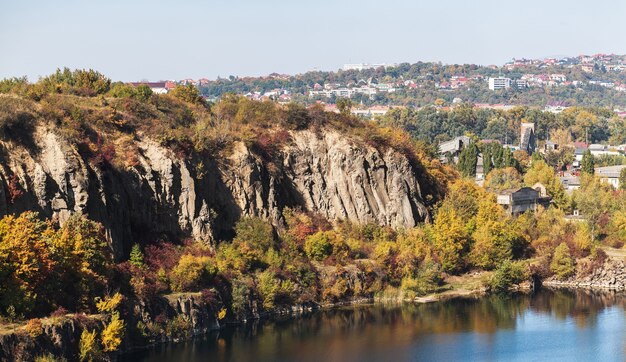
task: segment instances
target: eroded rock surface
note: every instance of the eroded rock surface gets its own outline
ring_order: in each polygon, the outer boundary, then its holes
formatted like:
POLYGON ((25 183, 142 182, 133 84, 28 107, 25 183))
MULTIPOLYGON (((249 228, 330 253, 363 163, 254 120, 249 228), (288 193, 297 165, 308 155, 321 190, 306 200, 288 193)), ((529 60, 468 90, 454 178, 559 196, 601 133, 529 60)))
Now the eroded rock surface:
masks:
POLYGON ((285 207, 298 207, 334 219, 347 219, 359 223, 372 222, 397 228, 413 226, 429 217, 424 201, 418 173, 404 155, 391 149, 379 150, 329 129, 318 133, 308 131, 292 132, 274 161, 268 162, 254 153, 242 143, 235 144, 232 153, 226 159, 186 159, 148 139, 137 140, 137 163, 124 169, 94 166, 52 130, 41 127, 35 131, 36 148, 27 149, 9 142, 0 142, 0 175, 3 185, 0 189, 0 215, 32 210, 63 222, 73 213, 80 212, 103 224, 117 258, 125 256, 133 243, 153 237, 191 238, 209 241, 232 235, 233 226, 241 216, 259 216, 279 227, 284 221, 282 212, 285 207), (9 185, 14 178, 23 194, 11 201, 9 185), (198 169, 199 160, 203 169, 198 169))

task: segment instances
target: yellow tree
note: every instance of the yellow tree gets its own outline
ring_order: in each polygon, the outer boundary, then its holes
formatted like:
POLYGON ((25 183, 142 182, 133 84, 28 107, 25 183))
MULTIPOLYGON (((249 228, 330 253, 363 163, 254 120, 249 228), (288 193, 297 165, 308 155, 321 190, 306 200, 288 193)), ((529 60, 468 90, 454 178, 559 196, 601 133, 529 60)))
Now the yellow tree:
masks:
POLYGON ((615 206, 615 199, 612 186, 606 183, 602 183, 599 179, 591 175, 582 174, 581 179, 581 188, 577 190, 573 193, 573 202, 587 220, 591 231, 591 235, 592 243, 595 239, 598 228, 598 224, 602 215, 607 214, 613 210, 615 206))
POLYGON ((589 144, 589 131, 592 126, 598 122, 597 116, 586 110, 581 110, 576 116, 574 126, 571 128, 577 139, 582 140, 589 144))
POLYGON ((488 190, 498 192, 507 189, 517 188, 521 187, 522 183, 522 178, 519 172, 515 168, 511 167, 496 169, 490 172, 485 179, 484 187, 488 190))
POLYGON ((444 271, 449 272, 457 272, 462 268, 464 263, 463 258, 464 251, 466 251, 468 244, 468 239, 464 223, 455 209, 449 205, 443 205, 438 211, 435 221, 432 228, 433 234, 434 248, 444 271))
POLYGON ((492 269, 499 265, 503 261, 511 259, 516 254, 520 254, 527 244, 525 238, 521 235, 515 222, 505 217, 504 210, 496 203, 495 197, 491 196, 481 200, 479 206, 479 210, 476 216, 476 229, 472 236, 474 241, 469 256, 471 263, 478 267, 486 269, 492 269))
POLYGON ((106 286, 109 269, 112 264, 112 254, 105 237, 103 229, 100 225, 79 214, 73 214, 50 239, 51 255, 56 264, 53 281, 48 288, 59 304, 72 308, 90 306, 94 298, 102 293, 106 286))
POLYGON ((524 177, 524 184, 530 187, 538 183, 540 183, 544 185, 549 196, 553 198, 554 205, 563 209, 569 207, 569 200, 565 192, 565 190, 553 168, 548 165, 545 161, 539 160, 533 162, 532 167, 529 169, 524 177))
POLYGON ((47 279, 54 267, 54 262, 50 255, 48 241, 52 230, 49 225, 39 220, 35 212, 25 212, 18 217, 12 216, 7 216, 0 220, 0 310, 5 311, 10 305, 19 313, 26 313, 35 307, 37 296, 45 288, 47 279))

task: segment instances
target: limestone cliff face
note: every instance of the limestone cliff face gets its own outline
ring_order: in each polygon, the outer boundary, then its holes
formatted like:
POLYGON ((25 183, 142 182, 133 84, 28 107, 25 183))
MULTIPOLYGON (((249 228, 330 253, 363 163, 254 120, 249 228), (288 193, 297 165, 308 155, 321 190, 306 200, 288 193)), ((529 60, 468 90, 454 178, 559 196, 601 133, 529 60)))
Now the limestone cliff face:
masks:
POLYGON ((292 132, 277 156, 271 163, 265 161, 242 143, 235 144, 233 152, 226 159, 184 159, 150 139, 136 140, 139 155, 135 165, 122 170, 111 167, 94 167, 75 149, 69 146, 52 130, 41 127, 34 133, 35 147, 25 148, 8 141, 0 142, 0 214, 34 210, 63 222, 71 213, 80 212, 103 224, 117 257, 125 256, 133 242, 153 237, 194 238, 208 241, 231 235, 234 223, 242 216, 256 216, 264 218, 279 226, 283 223, 282 211, 286 207, 297 207, 322 214, 330 219, 348 219, 355 222, 373 222, 398 228, 411 227, 429 217, 425 204, 418 174, 406 157, 392 149, 381 151, 346 137, 336 131, 327 130, 316 133, 309 131, 292 132), (22 194, 12 200, 10 183, 17 187, 22 194))

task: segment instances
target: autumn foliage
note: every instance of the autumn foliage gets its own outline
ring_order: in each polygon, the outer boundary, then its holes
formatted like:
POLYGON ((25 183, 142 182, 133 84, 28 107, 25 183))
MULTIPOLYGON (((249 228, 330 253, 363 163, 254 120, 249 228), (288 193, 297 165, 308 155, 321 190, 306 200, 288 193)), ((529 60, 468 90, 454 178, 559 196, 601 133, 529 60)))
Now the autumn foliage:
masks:
POLYGON ((93 306, 93 298, 101 293, 107 282, 107 274, 112 264, 111 254, 100 226, 77 214, 71 217, 61 228, 57 229, 50 223, 40 220, 36 213, 28 212, 17 217, 7 216, 0 220, 0 310, 4 311, 11 305, 19 314, 39 314, 49 312, 61 306, 71 310, 90 310, 93 306))

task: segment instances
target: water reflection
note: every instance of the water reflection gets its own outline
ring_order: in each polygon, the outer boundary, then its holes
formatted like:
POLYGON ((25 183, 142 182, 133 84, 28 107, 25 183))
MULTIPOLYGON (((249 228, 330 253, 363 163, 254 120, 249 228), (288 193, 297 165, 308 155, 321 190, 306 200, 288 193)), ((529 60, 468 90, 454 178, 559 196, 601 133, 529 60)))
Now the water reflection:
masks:
POLYGON ((128 361, 161 361, 172 360, 199 361, 211 360, 234 361, 257 361, 294 360, 303 361, 338 360, 483 360, 582 359, 623 360, 626 336, 624 310, 626 306, 624 295, 610 293, 543 290, 532 296, 492 297, 456 300, 439 303, 384 306, 378 305, 353 307, 313 313, 301 317, 268 322, 259 322, 243 327, 233 327, 184 344, 160 346, 152 350, 125 357, 128 361))

